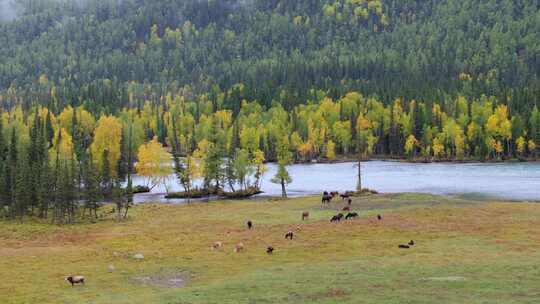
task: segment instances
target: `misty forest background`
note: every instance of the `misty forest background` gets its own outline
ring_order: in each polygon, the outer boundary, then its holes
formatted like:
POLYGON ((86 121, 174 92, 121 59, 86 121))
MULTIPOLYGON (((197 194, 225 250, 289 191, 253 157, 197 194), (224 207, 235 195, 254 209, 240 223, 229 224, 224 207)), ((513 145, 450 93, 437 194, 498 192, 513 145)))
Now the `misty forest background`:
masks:
POLYGON ((133 191, 130 174, 137 172, 157 183, 173 171, 188 193, 193 191, 193 180, 201 176, 206 192, 256 190, 266 161, 278 161, 279 169, 274 182, 286 185, 290 178, 285 167, 292 162, 345 158, 366 159, 373 156, 433 160, 476 160, 535 159, 540 151, 540 115, 538 108, 540 96, 540 8, 537 0, 504 1, 500 0, 243 0, 93 0, 79 1, 45 0, 0 0, 0 215, 13 218, 34 214, 60 223, 73 221, 78 210, 88 211, 94 218, 104 198, 117 201, 118 218, 127 213, 133 191), (163 165, 172 158, 175 164, 173 170, 163 165))

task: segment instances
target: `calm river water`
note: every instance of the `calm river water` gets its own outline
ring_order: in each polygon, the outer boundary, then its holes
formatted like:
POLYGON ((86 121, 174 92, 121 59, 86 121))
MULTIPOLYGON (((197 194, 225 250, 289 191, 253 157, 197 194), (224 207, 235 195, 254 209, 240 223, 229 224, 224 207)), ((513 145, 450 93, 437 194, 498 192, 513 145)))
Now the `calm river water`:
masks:
MULTIPOLYGON (((531 200, 540 201, 540 162, 516 163, 432 163, 428 164, 418 163, 408 163, 388 161, 370 161, 362 163, 363 181, 363 186, 384 193, 409 192, 416 192, 438 194, 466 194, 514 200, 531 200)), ((356 176, 357 169, 355 163, 338 163, 334 164, 297 164, 287 167, 293 180, 288 189, 289 196, 298 196, 320 194, 323 190, 334 191, 343 191, 355 189, 357 181, 356 176)), ((272 196, 281 196, 280 186, 270 182, 271 177, 276 173, 276 164, 268 164, 268 171, 265 175, 262 185, 263 195, 272 196)), ((150 202, 179 203, 183 200, 167 200, 163 198, 165 187, 156 187, 151 193, 137 195, 135 199, 136 203, 150 202)), ((169 191, 182 191, 182 187, 177 183, 175 178, 171 177, 169 191)), ((135 177, 134 184, 144 184, 143 178, 135 177)))

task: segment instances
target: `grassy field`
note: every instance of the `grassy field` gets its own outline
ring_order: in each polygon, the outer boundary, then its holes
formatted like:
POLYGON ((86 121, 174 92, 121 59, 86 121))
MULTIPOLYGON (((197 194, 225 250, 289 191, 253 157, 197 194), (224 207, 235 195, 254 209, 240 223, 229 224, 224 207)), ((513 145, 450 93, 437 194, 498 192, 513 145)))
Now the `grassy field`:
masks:
POLYGON ((33 222, 24 224, 0 222, 0 303, 221 303, 531 303, 540 303, 540 203, 477 202, 453 198, 411 194, 369 196, 353 199, 353 210, 360 213, 360 219, 336 224, 329 223, 329 218, 344 206, 341 202, 322 207, 319 198, 304 198, 281 201, 251 201, 200 203, 182 206, 154 205, 136 206, 129 221, 121 223, 105 220, 95 224, 84 224, 62 227, 33 222), (63 279, 68 274, 81 274, 87 278, 86 286, 71 287, 63 279), (398 249, 398 244, 407 243, 411 238, 418 244, 410 249, 398 249), (233 253, 233 246, 242 241, 247 249, 242 253, 233 253), (211 252, 210 245, 216 241, 223 241, 224 249, 211 252), (284 240, 284 234, 291 229, 297 231, 294 241, 284 240), (300 221, 303 210, 312 213, 308 222, 300 221), (244 226, 247 219, 254 221, 254 230, 248 231, 244 226), (276 248, 271 257, 265 251, 267 244, 276 248), (141 261, 132 257, 141 252, 145 258, 141 261), (376 214, 383 214, 383 221, 376 221, 376 214))

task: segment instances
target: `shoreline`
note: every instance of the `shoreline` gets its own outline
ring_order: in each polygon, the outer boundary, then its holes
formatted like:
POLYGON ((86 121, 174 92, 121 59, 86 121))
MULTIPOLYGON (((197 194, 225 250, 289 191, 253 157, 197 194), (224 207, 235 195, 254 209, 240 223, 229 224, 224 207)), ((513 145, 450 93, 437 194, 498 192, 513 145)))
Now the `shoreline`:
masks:
MULTIPOLYGON (((530 199, 509 198, 497 196, 476 192, 450 193, 411 192, 377 192, 379 193, 363 194, 354 197, 386 196, 415 195, 423 195, 437 197, 457 199, 484 202, 500 202, 523 203, 540 203, 540 200, 530 199)), ((262 193, 246 198, 231 198, 215 196, 210 196, 190 199, 190 204, 195 203, 205 203, 229 201, 229 202, 240 201, 262 201, 266 200, 271 201, 275 201, 307 198, 320 199, 321 195, 316 193, 295 194, 289 195, 286 199, 276 195, 266 194, 263 191, 262 193)), ((188 204, 188 199, 184 198, 173 198, 167 199, 165 193, 152 193, 151 196, 159 196, 160 198, 155 201, 147 200, 135 203, 135 205, 154 204, 162 204, 179 205, 188 204)))
MULTIPOLYGON (((540 163, 540 159, 528 159, 522 160, 518 159, 496 160, 463 159, 462 160, 442 159, 437 159, 427 160, 418 158, 416 159, 399 158, 395 158, 387 156, 378 156, 376 157, 372 157, 360 160, 363 162, 378 161, 402 163, 419 164, 443 163, 450 164, 494 164, 517 163, 540 163)), ((354 163, 358 162, 358 159, 353 157, 344 157, 337 159, 333 160, 323 159, 315 159, 308 161, 297 160, 292 164, 329 164, 350 163, 354 163)), ((276 163, 273 161, 269 161, 268 163, 276 163)))

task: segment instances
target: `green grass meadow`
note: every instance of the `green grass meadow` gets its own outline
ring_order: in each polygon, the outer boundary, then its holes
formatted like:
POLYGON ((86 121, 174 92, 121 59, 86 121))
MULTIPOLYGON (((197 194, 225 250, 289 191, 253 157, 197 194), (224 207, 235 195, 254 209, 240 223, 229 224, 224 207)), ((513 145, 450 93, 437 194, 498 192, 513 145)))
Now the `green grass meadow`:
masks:
POLYGON ((540 303, 540 204, 493 202, 415 194, 362 196, 353 200, 352 209, 360 214, 360 219, 331 224, 328 220, 346 205, 339 200, 323 207, 317 197, 282 200, 266 200, 225 201, 184 205, 140 205, 132 210, 129 220, 119 223, 107 218, 95 224, 85 223, 62 227, 31 220, 24 222, 0 222, 0 303, 175 303, 179 304, 198 303, 513 303, 540 303), (86 285, 71 287, 63 278, 69 274, 86 276, 86 285), (417 243, 410 249, 399 249, 397 245, 406 243, 412 239, 417 243), (240 242, 245 245, 245 252, 233 253, 234 245, 240 242), (296 231, 292 242, 283 238, 288 230, 296 231), (221 249, 213 251, 210 247, 216 240, 224 243, 221 249), (250 231, 244 227, 247 219, 254 221, 254 229, 250 231), (301 220, 302 211, 309 211, 311 216, 306 222, 301 220), (265 248, 270 245, 276 249, 273 255, 268 255, 265 248), (141 252, 145 258, 141 261, 132 257, 141 252), (376 219, 377 214, 384 216, 382 222, 376 219))

